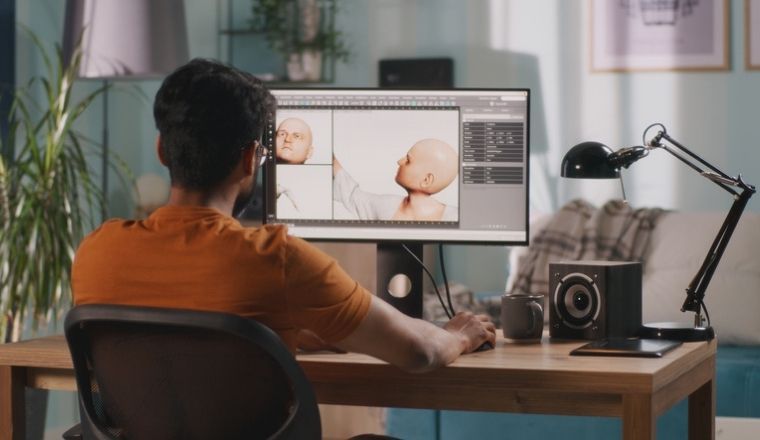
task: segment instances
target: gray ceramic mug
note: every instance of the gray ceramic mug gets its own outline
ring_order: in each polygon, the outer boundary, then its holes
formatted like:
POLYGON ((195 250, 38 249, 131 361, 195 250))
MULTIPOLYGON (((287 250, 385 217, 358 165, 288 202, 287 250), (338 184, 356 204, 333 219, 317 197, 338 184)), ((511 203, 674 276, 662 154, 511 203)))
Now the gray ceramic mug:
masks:
POLYGON ((544 295, 522 294, 508 294, 501 297, 501 323, 504 336, 507 342, 518 343, 539 343, 542 337, 544 322, 544 314, 543 309, 544 295))

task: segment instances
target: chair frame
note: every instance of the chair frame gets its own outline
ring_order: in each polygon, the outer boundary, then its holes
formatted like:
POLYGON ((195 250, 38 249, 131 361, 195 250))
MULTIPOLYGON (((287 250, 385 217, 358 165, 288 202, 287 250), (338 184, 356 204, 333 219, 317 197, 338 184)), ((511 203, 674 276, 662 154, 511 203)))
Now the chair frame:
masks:
POLYGON ((289 378, 293 388, 293 410, 283 425, 270 439, 321 439, 321 423, 316 398, 311 385, 292 354, 277 334, 259 322, 236 315, 224 313, 165 308, 91 304, 78 306, 71 309, 65 319, 65 334, 71 354, 75 372, 82 420, 83 439, 108 440, 114 439, 95 412, 90 383, 91 379, 87 356, 88 338, 85 328, 88 323, 106 323, 147 324, 169 328, 182 328, 207 330, 225 333, 250 342, 269 354, 289 378))

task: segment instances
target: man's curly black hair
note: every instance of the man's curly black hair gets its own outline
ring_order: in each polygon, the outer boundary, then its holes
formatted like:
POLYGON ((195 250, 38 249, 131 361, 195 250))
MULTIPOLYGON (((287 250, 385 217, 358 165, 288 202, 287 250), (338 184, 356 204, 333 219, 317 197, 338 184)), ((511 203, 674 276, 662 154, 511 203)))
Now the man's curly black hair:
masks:
POLYGON ((276 109, 276 101, 260 80, 248 73, 213 60, 203 59, 194 59, 166 77, 156 95, 154 106, 154 118, 161 137, 161 152, 169 169, 172 185, 191 190, 211 190, 227 178, 241 157, 242 149, 261 139, 268 118, 273 120, 276 109))

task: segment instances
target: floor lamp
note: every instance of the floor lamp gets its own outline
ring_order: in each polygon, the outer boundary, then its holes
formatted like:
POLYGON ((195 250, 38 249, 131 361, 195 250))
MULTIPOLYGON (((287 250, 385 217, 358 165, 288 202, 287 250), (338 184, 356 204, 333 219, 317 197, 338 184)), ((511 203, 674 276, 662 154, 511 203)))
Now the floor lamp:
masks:
POLYGON ((161 78, 189 59, 184 7, 183 0, 66 0, 63 45, 64 60, 68 64, 81 37, 82 60, 77 74, 78 78, 99 80, 103 81, 102 144, 102 188, 104 199, 102 207, 103 219, 107 218, 109 151, 108 118, 108 99, 109 87, 114 80, 156 79, 161 78))

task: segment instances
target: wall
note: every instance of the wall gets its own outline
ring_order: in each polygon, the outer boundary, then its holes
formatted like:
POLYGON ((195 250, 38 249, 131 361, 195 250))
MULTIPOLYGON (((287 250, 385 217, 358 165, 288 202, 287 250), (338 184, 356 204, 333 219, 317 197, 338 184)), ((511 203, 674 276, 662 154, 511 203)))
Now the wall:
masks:
MULTIPOLYGON (((15 21, 15 0, 0 0, 0 97, 4 96, 5 92, 10 88, 15 87, 15 32, 13 28, 15 21)), ((5 116, 10 111, 11 101, 7 99, 0 99, 0 139, 4 139, 8 128, 7 119, 5 116)), ((3 150, 8 147, 4 145, 3 150)))

